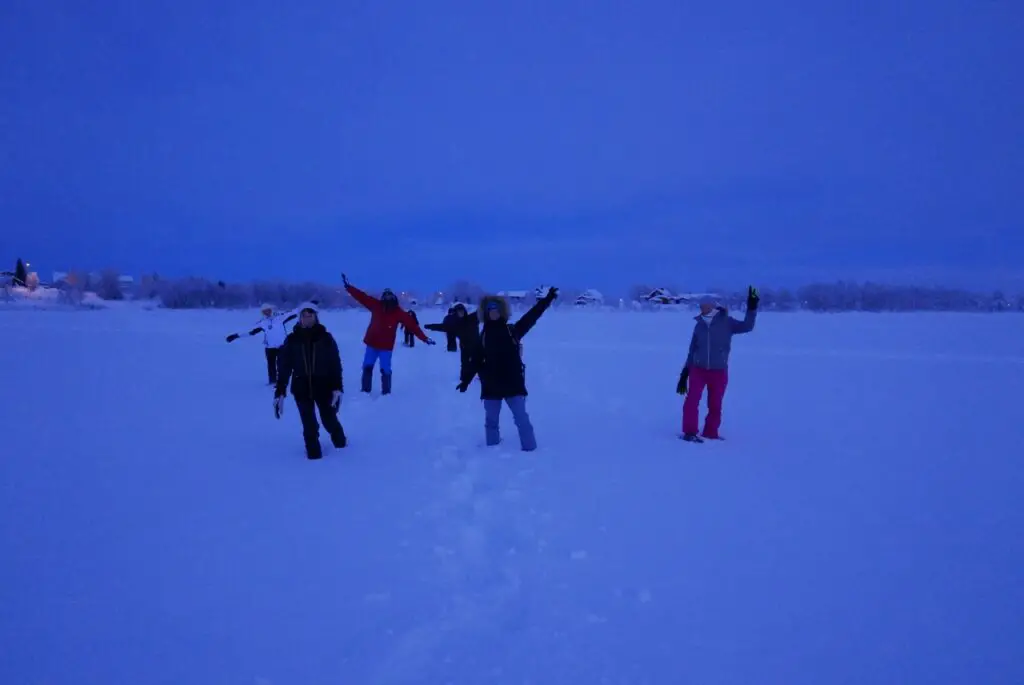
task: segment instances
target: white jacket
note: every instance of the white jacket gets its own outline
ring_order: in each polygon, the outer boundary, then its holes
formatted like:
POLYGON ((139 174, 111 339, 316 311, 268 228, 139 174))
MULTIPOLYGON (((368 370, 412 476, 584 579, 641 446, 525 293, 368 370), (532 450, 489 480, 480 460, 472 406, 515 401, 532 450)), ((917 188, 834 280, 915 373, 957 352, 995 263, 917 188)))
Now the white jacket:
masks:
POLYGON ((290 317, 297 316, 292 312, 286 312, 261 318, 254 328, 262 328, 264 346, 270 348, 278 348, 282 346, 288 334, 288 324, 284 322, 290 317))

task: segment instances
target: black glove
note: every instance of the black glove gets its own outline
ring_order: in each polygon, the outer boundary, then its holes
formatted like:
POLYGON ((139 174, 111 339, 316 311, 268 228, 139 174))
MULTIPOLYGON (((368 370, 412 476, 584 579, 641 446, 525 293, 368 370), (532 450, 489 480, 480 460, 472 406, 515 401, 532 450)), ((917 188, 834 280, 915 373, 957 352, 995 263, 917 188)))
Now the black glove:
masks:
POLYGON ((464 381, 459 383, 456 387, 459 392, 464 393, 467 391, 470 383, 464 381))
POLYGON ((687 387, 689 371, 688 365, 682 369, 676 388, 677 395, 685 395, 687 392, 687 387))
POLYGON ((229 335, 226 337, 226 342, 230 343, 231 342, 232 342, 240 337, 238 333, 234 333, 229 335))
POLYGON ((342 272, 342 277, 343 285, 345 286, 349 286, 350 284, 346 274, 342 272))
POLYGON ((553 302, 557 298, 558 292, 558 287, 550 287, 547 292, 543 299, 548 302, 553 302))
POLYGON ((749 286, 748 291, 747 306, 748 310, 755 310, 758 308, 760 297, 757 289, 753 286, 749 286))

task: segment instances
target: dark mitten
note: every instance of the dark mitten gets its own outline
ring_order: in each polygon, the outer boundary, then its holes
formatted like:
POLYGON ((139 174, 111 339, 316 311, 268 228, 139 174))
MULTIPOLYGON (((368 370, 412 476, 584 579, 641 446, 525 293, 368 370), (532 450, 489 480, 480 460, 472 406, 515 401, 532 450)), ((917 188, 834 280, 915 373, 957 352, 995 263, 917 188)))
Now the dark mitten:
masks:
POLYGON ((684 395, 687 393, 688 383, 688 377, 689 371, 688 367, 684 367, 681 372, 676 388, 677 394, 684 395))
POLYGON ((558 287, 550 287, 544 298, 547 302, 553 302, 557 298, 558 294, 558 287))
POLYGON ((464 381, 459 383, 456 387, 459 392, 464 393, 468 390, 469 384, 470 383, 464 381))
POLYGON ((758 289, 753 286, 749 286, 748 289, 747 308, 750 310, 754 310, 758 308, 760 298, 759 296, 758 289))
POLYGON ((226 337, 226 342, 230 343, 231 342, 232 342, 240 337, 238 333, 234 333, 229 335, 226 337))

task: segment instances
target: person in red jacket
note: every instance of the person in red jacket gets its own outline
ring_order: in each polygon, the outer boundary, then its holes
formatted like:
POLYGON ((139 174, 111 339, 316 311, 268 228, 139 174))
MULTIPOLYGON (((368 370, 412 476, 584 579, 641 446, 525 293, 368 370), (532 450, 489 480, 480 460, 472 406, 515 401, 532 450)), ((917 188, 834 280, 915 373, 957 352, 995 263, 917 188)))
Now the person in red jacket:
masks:
POLYGON ((381 384, 382 394, 390 394, 392 373, 391 362, 399 325, 411 330, 414 335, 430 346, 436 343, 431 338, 427 337, 415 319, 399 306, 398 299, 390 289, 385 289, 379 299, 371 296, 350 284, 346 275, 342 273, 343 282, 348 293, 358 302, 370 311, 371 317, 363 342, 366 346, 362 369, 361 391, 368 394, 372 389, 372 373, 377 361, 380 361, 381 384))

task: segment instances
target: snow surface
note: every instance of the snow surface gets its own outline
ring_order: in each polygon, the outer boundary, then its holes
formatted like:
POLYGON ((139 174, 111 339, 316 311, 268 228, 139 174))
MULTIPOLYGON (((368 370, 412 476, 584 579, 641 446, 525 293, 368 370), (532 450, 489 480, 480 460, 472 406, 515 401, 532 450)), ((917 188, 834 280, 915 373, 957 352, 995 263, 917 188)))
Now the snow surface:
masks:
MULTIPOLYGON (((393 396, 365 398, 356 390, 367 314, 358 310, 322 315, 341 343, 348 390, 341 413, 351 444, 317 462, 305 460, 294 404, 275 421, 258 339, 224 343, 225 334, 250 327, 258 312, 170 312, 123 307, 94 311, 0 311, 4 397, 0 405, 0 683, 63 685, 85 683, 260 685, 376 684, 634 684, 1022 683, 1024 674, 1024 315, 762 315, 754 333, 735 340, 722 443, 691 445, 678 440, 681 400, 673 391, 692 323, 688 314, 550 312, 524 341, 538 452, 521 453, 507 408, 502 418, 504 445, 485 449, 477 383, 464 395, 456 392, 458 356, 438 347, 396 348, 393 396)), ((442 314, 422 311, 424 323, 442 314)))

